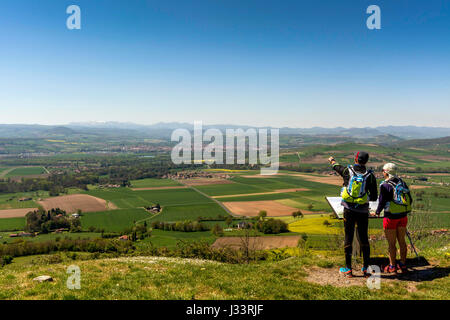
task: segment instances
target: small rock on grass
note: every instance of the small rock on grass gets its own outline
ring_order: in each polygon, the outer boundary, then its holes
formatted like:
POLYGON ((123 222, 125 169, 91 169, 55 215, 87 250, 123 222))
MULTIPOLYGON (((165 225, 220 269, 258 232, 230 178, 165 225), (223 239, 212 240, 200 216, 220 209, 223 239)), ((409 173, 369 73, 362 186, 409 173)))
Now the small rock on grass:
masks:
POLYGON ((33 279, 33 281, 44 282, 52 282, 53 280, 54 279, 50 276, 42 275, 43 276, 39 276, 33 279))

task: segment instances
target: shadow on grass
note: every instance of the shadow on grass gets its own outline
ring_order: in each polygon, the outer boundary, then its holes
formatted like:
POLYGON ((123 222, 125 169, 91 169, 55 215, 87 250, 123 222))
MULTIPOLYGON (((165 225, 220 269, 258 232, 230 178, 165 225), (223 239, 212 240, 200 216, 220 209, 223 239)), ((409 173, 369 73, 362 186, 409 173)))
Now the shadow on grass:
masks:
MULTIPOLYGON (((382 273, 380 278, 389 279, 396 279, 402 281, 411 281, 415 282, 432 281, 432 280, 447 277, 450 273, 450 267, 444 267, 434 266, 429 263, 424 257, 420 257, 416 258, 407 258, 406 265, 409 271, 405 273, 392 273, 394 274, 382 273)), ((371 258, 371 264, 380 266, 380 267, 383 272, 384 267, 389 264, 389 258, 371 258)))

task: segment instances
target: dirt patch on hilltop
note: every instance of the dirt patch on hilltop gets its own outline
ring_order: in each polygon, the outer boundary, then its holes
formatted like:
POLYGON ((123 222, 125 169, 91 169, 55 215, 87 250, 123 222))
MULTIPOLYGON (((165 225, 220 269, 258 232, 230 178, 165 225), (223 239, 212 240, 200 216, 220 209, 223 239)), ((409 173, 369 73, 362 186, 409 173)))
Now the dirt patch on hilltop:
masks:
MULTIPOLYGON (((250 237, 248 246, 253 250, 267 250, 279 248, 292 247, 296 247, 301 236, 263 236, 261 237, 250 237)), ((245 239, 241 237, 221 237, 214 242, 212 246, 214 248, 222 248, 226 247, 234 249, 238 249, 242 247, 245 243, 245 239)))
POLYGON ((231 202, 223 202, 224 205, 232 212, 236 215, 246 216, 251 217, 258 216, 259 211, 266 211, 268 217, 288 216, 298 209, 271 200, 269 201, 253 201, 231 202))
MULTIPOLYGON (((402 274, 401 272, 392 274, 383 273, 377 274, 380 278, 380 285, 383 286, 395 283, 402 282, 406 283, 406 289, 410 292, 417 291, 416 285, 426 281, 431 281, 435 279, 448 276, 449 270, 435 265, 427 265, 425 266, 417 266, 409 267, 407 273, 402 274)), ((366 286, 368 282, 368 279, 363 277, 363 273, 360 271, 360 267, 353 269, 353 278, 347 278, 343 275, 339 274, 337 268, 328 268, 312 267, 306 271, 308 275, 306 279, 307 281, 321 285, 331 285, 337 287, 366 286)), ((370 279, 369 282, 373 282, 370 279)))
POLYGON ((74 195, 70 195, 50 198, 37 202, 46 210, 50 210, 53 208, 59 208, 69 213, 75 213, 79 210, 82 210, 82 212, 93 212, 104 211, 114 209, 118 209, 113 204, 102 199, 88 195, 80 194, 76 194, 74 195))
POLYGON ((0 219, 7 218, 14 218, 25 217, 27 213, 33 211, 37 210, 37 208, 21 208, 19 209, 14 209, 0 210, 0 219))

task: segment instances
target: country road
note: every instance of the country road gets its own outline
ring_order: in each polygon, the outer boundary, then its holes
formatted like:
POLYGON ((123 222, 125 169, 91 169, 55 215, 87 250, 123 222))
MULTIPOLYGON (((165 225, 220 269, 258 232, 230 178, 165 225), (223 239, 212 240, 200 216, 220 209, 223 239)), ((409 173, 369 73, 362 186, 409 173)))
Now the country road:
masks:
POLYGON ((10 168, 1 172, 0 174, 0 178, 3 178, 4 177, 12 171, 17 168, 19 167, 13 167, 11 168, 10 168))

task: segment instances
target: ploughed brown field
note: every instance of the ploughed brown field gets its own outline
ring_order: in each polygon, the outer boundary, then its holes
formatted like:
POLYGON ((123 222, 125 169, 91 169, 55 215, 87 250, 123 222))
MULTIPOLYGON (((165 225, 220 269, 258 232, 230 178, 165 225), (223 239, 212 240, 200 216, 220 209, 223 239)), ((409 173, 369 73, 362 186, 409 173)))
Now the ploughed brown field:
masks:
POLYGON ((38 202, 45 210, 49 210, 53 208, 59 208, 69 213, 75 213, 79 210, 82 210, 84 212, 90 212, 105 211, 111 209, 116 209, 116 207, 104 200, 99 198, 88 195, 80 194, 74 194, 76 195, 71 195, 48 198, 38 202))
POLYGON ((408 187, 412 190, 423 189, 431 188, 431 186, 417 185, 413 185, 411 186, 408 187))
POLYGON ((427 156, 423 156, 417 157, 421 160, 422 160, 430 162, 435 162, 448 161, 449 159, 448 157, 435 155, 425 155, 427 156))
MULTIPOLYGON (((261 237, 250 237, 249 242, 249 248, 253 250, 265 250, 279 248, 292 247, 296 247, 301 236, 263 236, 261 237)), ((212 248, 221 248, 228 247, 234 249, 238 249, 242 247, 244 243, 244 239, 240 237, 220 237, 213 243, 212 248)))
POLYGON ((21 208, 19 209, 12 209, 0 210, 0 219, 7 218, 14 218, 25 217, 27 213, 33 211, 37 210, 37 208, 21 208))
POLYGON ((251 217, 258 216, 259 211, 266 211, 268 217, 288 216, 299 209, 282 204, 272 200, 266 201, 254 201, 232 202, 223 202, 224 205, 232 212, 236 215, 246 216, 251 217))

